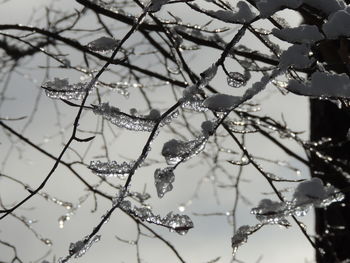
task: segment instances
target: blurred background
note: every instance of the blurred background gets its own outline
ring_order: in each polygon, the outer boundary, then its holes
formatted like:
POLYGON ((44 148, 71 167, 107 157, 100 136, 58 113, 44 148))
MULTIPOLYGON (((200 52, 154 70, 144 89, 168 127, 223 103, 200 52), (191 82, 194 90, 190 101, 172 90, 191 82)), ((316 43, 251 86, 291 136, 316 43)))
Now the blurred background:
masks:
MULTIPOLYGON (((219 127, 216 140, 234 153, 222 153, 220 157, 225 173, 219 169, 213 169, 212 159, 217 149, 214 139, 210 138, 205 150, 176 169, 174 189, 159 200, 154 184, 154 169, 166 167, 165 159, 160 155, 164 143, 182 134, 188 139, 194 138, 181 117, 168 127, 164 127, 154 142, 145 167, 138 169, 132 181, 131 191, 150 194, 150 198, 145 202, 151 206, 154 213, 164 216, 171 211, 190 216, 195 226, 184 237, 159 226, 146 224, 174 246, 186 262, 230 262, 232 258, 231 238, 233 234, 232 211, 238 194, 237 208, 234 215, 236 227, 259 223, 249 211, 264 198, 277 199, 265 179, 251 166, 244 166, 238 188, 232 186, 241 168, 226 161, 240 159, 240 151, 233 141, 225 137, 225 131, 219 127)), ((91 232, 111 205, 110 201, 92 194, 72 172, 60 164, 42 192, 0 222, 0 240, 16 247, 18 257, 25 262, 54 262, 68 254, 69 243, 78 241, 91 232), (75 209, 68 208, 57 200, 71 203, 75 209), (71 219, 60 224, 59 219, 68 215, 71 219)), ((61 101, 49 99, 41 88, 41 84, 56 77, 69 79, 72 84, 86 79, 85 75, 78 71, 62 67, 42 53, 20 59, 17 67, 2 67, 0 118, 26 118, 5 123, 52 155, 58 156, 71 134, 73 122, 78 108, 71 107, 61 101)), ((67 163, 78 162, 72 166, 91 185, 97 185, 100 181, 86 166, 92 160, 106 159, 106 152, 111 160, 124 161, 136 160, 148 137, 148 133, 136 133, 112 127, 88 110, 82 114, 79 130, 82 137, 97 135, 91 143, 73 143, 62 159, 67 163), (103 137, 99 132, 103 126, 103 137)), ((135 244, 138 234, 136 223, 119 210, 115 212, 100 232, 101 240, 90 249, 84 257, 71 261, 82 262, 137 262, 138 253, 142 262, 178 262, 172 250, 142 227, 138 250, 135 244)), ((290 220, 292 226, 288 229, 274 225, 266 226, 249 237, 248 243, 239 248, 234 262, 313 262, 314 251, 297 226, 290 220)), ((1 173, 35 189, 42 181, 53 166, 54 161, 2 128, 0 135, 0 150, 1 173)), ((63 0, 13 0, 2 2, 0 10, 0 24, 20 24, 48 28, 48 19, 53 21, 63 14, 71 14, 83 7, 73 1, 63 0)), ((290 94, 284 95, 271 83, 264 91, 252 100, 259 115, 271 117, 281 122, 285 121, 291 130, 301 132, 300 137, 308 139, 308 99, 290 94)), ((297 162, 259 134, 253 133, 245 135, 245 146, 266 171, 287 179, 301 179, 310 177, 308 168, 297 162), (281 163, 277 164, 267 160, 282 161, 293 166, 294 170, 281 163)), ((131 86, 123 90, 100 87, 100 94, 92 93, 87 104, 96 104, 100 99, 127 112, 135 107, 141 115, 149 113, 148 104, 141 89, 136 86, 131 86)), ((141 79, 153 107, 163 112, 176 102, 176 96, 181 96, 182 89, 170 87, 166 82, 150 79, 141 79)), ((71 31, 65 32, 65 36, 86 44, 106 34, 97 22, 97 18, 92 12, 88 12, 71 31)), ((11 207, 29 194, 21 184, 1 175, 0 180, 0 196, 3 207, 11 207)), ((184 57, 194 71, 198 74, 210 66, 219 56, 220 52, 202 46, 199 50, 184 53, 184 57)), ((144 55, 152 49, 145 44, 137 45, 144 41, 141 34, 134 34, 126 43, 127 48, 136 47, 130 58, 140 67, 157 69, 157 62, 144 55)), ((205 24, 209 19, 174 3, 156 15, 167 17, 169 11, 191 24, 205 24)), ((102 78, 106 82, 127 81, 129 72, 121 67, 112 65, 102 78)), ((243 91, 228 87, 224 73, 220 72, 210 84, 219 91, 239 96, 243 91)), ((84 57, 78 52, 60 43, 58 49, 72 65, 84 65, 84 57)), ((194 129, 193 134, 200 134, 200 124, 206 118, 202 113, 182 113, 194 129)), ((104 22, 121 38, 130 27, 104 17, 104 22)), ((248 33, 239 43, 257 51, 262 49, 260 42, 248 33)), ((9 262, 13 257, 13 249, 0 244, 0 262, 9 262)), ((278 12, 292 25, 300 24, 300 17, 289 11, 278 12)), ((301 221, 305 224, 310 235, 314 234, 313 215, 311 210, 301 221)), ((293 151, 304 157, 302 149, 294 141, 286 139, 284 143, 293 151)), ((98 189, 113 196, 118 190, 102 182, 98 189)), ((278 183, 278 189, 293 189, 294 183, 278 183)), ((221 33, 229 40, 239 27, 221 33)), ((138 7, 130 6, 125 9, 135 14, 142 12, 138 7)), ((119 178, 112 178, 108 181, 115 185, 124 183, 119 178)), ((101 67, 95 59, 91 59, 92 67, 97 70, 101 67)), ((257 74, 252 76, 248 86, 261 78, 257 74)), ((237 65, 231 60, 227 65, 233 71, 237 65)), ((222 26, 213 22, 211 28, 222 26)), ((259 25, 268 30, 269 24, 259 25)), ((16 34, 15 30, 5 32, 16 34)))

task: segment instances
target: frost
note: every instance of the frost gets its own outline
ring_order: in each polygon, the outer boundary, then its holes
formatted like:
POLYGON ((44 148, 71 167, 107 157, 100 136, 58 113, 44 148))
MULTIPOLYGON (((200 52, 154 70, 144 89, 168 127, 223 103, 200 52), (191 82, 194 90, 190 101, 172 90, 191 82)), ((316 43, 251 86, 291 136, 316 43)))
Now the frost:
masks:
POLYGON ((247 78, 242 74, 238 72, 230 72, 228 76, 227 77, 227 82, 229 86, 236 88, 238 88, 246 84, 247 80, 247 78))
POLYGON ((272 31, 273 35, 278 38, 282 40, 284 40, 290 43, 297 43, 312 44, 325 38, 323 36, 318 30, 317 26, 313 25, 300 25, 299 27, 291 28, 277 29, 275 27, 272 31))
POLYGON ((171 165, 175 165, 181 162, 187 161, 189 159, 200 153, 205 147, 207 141, 207 137, 205 136, 199 136, 193 140, 187 141, 182 141, 174 139, 171 140, 167 142, 163 145, 162 154, 165 158, 167 162, 167 164, 171 165))
POLYGON ((172 167, 168 167, 164 169, 156 169, 156 170, 154 174, 156 190, 157 190, 158 197, 161 198, 165 195, 164 194, 172 190, 173 188, 172 182, 173 183, 175 179, 175 176, 173 172, 174 168, 172 167))
POLYGON ((239 247, 246 243, 248 239, 248 236, 252 234, 261 228, 263 226, 260 224, 254 226, 244 225, 238 228, 238 229, 234 235, 231 240, 231 245, 233 249, 233 256, 235 255, 239 247))
POLYGON ((241 103, 241 99, 240 97, 223 94, 215 94, 211 96, 204 100, 203 105, 214 111, 221 112, 229 111, 236 107, 241 103))
POLYGON ((45 82, 42 86, 45 90, 46 95, 51 98, 54 99, 64 99, 68 100, 72 99, 79 100, 83 98, 85 96, 86 92, 90 92, 91 90, 91 85, 88 83, 83 83, 69 84, 69 82, 67 78, 63 79, 58 78, 54 78, 54 80, 45 82))
POLYGON ((328 21, 322 26, 323 30, 327 37, 328 38, 332 39, 336 39, 341 36, 348 37, 350 36, 350 6, 343 10, 340 10, 330 15, 329 21, 328 21))
POLYGON ((311 77, 311 82, 306 82, 301 83, 296 80, 289 80, 287 89, 292 92, 301 95, 318 97, 349 98, 350 96, 350 80, 348 76, 344 73, 340 74, 334 74, 327 72, 314 72, 311 77))
POLYGON ((225 10, 212 11, 210 10, 206 11, 206 13, 222 21, 230 23, 247 23, 254 19, 256 16, 256 14, 252 12, 248 4, 240 0, 237 4, 238 11, 236 12, 225 10))
POLYGON ((107 162, 95 161, 91 161, 89 167, 96 175, 103 177, 117 177, 121 179, 124 179, 129 175, 130 171, 135 164, 135 162, 128 163, 126 162, 119 164, 115 161, 107 162))
MULTIPOLYGON (((100 115, 104 118, 108 120, 115 125, 121 128, 125 128, 129 130, 136 131, 144 131, 151 132, 154 128, 158 121, 160 114, 158 111, 152 110, 149 115, 144 116, 140 115, 141 116, 132 116, 128 114, 121 112, 118 108, 111 106, 107 103, 103 103, 94 107, 93 112, 98 115, 100 115)), ((164 126, 168 124, 175 118, 178 116, 178 111, 175 111, 160 121, 159 126, 160 127, 164 126)))
POLYGON ((106 37, 101 37, 87 44, 87 48, 91 50, 92 51, 102 53, 106 53, 110 51, 112 51, 118 46, 119 42, 119 40, 116 40, 112 38, 106 37))
POLYGON ((282 54, 280 58, 279 66, 282 70, 286 70, 289 67, 293 66, 299 68, 308 68, 314 61, 314 59, 309 59, 310 48, 308 45, 304 44, 298 45, 300 44, 295 44, 290 47, 285 51, 282 54))

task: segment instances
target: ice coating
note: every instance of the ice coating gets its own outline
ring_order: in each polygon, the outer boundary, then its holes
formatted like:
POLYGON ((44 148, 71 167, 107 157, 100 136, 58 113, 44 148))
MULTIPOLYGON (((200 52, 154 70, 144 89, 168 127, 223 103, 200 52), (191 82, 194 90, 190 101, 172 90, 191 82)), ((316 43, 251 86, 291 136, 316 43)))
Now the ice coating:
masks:
POLYGON ((103 177, 117 177, 121 179, 125 179, 129 174, 131 170, 135 163, 136 162, 132 162, 130 163, 124 162, 119 164, 115 161, 104 162, 98 161, 91 161, 89 167, 96 175, 103 177))
POLYGON ((85 96, 86 92, 90 92, 91 90, 91 85, 88 84, 90 83, 83 83, 69 84, 69 82, 67 78, 62 79, 60 78, 54 78, 54 80, 45 82, 42 86, 45 90, 46 95, 50 98, 55 99, 61 99, 72 100, 70 99, 80 100, 85 96))
POLYGON ((183 235, 187 233, 189 229, 193 228, 193 223, 191 219, 186 215, 172 214, 174 213, 170 212, 164 217, 159 216, 161 215, 155 215, 150 208, 146 207, 140 207, 132 206, 130 201, 121 201, 120 208, 124 211, 134 216, 142 221, 146 221, 146 222, 162 226, 167 228, 171 231, 174 231, 181 235, 183 235))
MULTIPOLYGON (((108 120, 115 125, 121 128, 125 128, 129 130, 136 131, 144 131, 151 132, 154 128, 158 120, 159 114, 153 114, 156 112, 151 111, 150 115, 142 116, 133 116, 122 112, 117 108, 109 105, 109 103, 103 103, 94 107, 93 112, 98 115, 100 115, 104 118, 108 120)), ((161 127, 168 124, 175 118, 178 116, 178 111, 175 111, 160 121, 159 126, 161 127)))
POLYGON ((199 136, 193 140, 187 141, 182 141, 174 139, 171 140, 167 142, 163 145, 162 154, 165 158, 168 164, 171 165, 175 165, 180 162, 185 161, 200 153, 205 147, 207 141, 207 137, 205 136, 199 136))

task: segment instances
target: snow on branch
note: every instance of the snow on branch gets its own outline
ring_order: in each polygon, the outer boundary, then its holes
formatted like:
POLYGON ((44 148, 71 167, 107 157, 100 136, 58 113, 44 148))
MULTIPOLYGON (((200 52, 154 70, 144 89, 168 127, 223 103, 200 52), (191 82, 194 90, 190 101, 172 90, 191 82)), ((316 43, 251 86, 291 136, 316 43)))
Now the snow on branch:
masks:
POLYGON ((297 94, 306 96, 328 98, 350 98, 350 80, 346 73, 339 74, 326 72, 314 72, 311 77, 311 81, 305 82, 301 82, 297 80, 293 79, 289 80, 287 88, 290 91, 297 94))
POLYGON ((234 11, 228 10, 219 10, 215 11, 211 10, 206 10, 200 7, 196 4, 190 4, 191 7, 196 10, 209 16, 227 23, 241 24, 248 23, 258 16, 252 11, 247 3, 243 1, 239 1, 237 4, 237 12, 235 9, 234 11))
POLYGON ((276 37, 282 40, 286 41, 290 43, 309 44, 314 44, 314 43, 324 39, 324 37, 320 32, 316 25, 304 25, 304 24, 294 28, 288 28, 278 29, 274 28, 271 33, 276 37))

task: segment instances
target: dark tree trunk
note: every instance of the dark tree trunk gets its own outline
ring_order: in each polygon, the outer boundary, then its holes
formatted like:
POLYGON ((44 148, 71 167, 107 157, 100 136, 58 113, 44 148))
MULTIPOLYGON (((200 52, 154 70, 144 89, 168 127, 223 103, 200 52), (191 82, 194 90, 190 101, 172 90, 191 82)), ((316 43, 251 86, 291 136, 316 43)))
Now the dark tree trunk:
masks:
MULTIPOLYGON (((345 260, 350 260, 350 196, 349 192, 350 180, 344 173, 335 170, 330 164, 326 164, 312 153, 311 158, 312 165, 311 170, 312 176, 321 178, 325 183, 329 183, 339 189, 343 190, 346 197, 342 203, 334 203, 326 209, 316 209, 316 233, 318 237, 315 243, 326 253, 322 256, 317 253, 317 263, 332 263, 341 262, 345 260)), ((344 170, 349 172, 350 154, 350 142, 347 141, 347 134, 350 127, 350 112, 344 109, 339 109, 336 104, 323 100, 310 99, 311 125, 311 132, 310 136, 312 141, 317 141, 325 137, 330 137, 333 141, 332 145, 321 146, 320 151, 336 160, 340 159, 345 162, 342 164, 344 170)))

